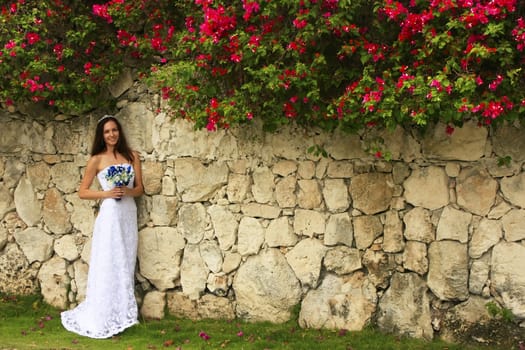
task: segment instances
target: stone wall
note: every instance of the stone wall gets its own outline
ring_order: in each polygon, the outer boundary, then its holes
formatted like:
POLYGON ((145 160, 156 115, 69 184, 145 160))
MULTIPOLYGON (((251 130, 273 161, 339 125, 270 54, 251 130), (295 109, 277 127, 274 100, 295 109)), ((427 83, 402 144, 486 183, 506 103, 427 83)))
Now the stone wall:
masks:
MULTIPOLYGON (((490 301, 510 310, 519 320, 525 319, 525 212, 524 131, 518 124, 489 131, 469 122, 449 136, 439 124, 427 135, 416 135, 399 129, 391 133, 352 135, 307 132, 289 127, 275 134, 264 134, 256 124, 214 133, 195 131, 189 121, 173 120, 156 111, 155 97, 140 94, 138 86, 120 96, 118 118, 122 121, 134 148, 142 154, 145 195, 137 200, 139 211, 139 239, 136 291, 144 318, 163 318, 165 312, 189 318, 239 318, 255 321, 283 322, 289 319, 294 305, 300 305, 299 324, 303 327, 359 330, 369 323, 377 324, 382 330, 421 338, 446 337, 452 320, 471 324, 489 316, 485 305, 490 301), (377 159, 364 152, 369 143, 382 138, 393 159, 389 161, 377 159), (321 158, 306 152, 313 143, 323 146, 330 156, 321 158), (497 164, 506 156, 512 157, 508 164, 497 164)), ((47 302, 63 310, 83 300, 88 268, 92 228, 98 202, 80 200, 76 194, 98 115, 75 118, 60 116, 46 122, 27 118, 17 110, 0 111, 0 293, 41 293, 47 302)))

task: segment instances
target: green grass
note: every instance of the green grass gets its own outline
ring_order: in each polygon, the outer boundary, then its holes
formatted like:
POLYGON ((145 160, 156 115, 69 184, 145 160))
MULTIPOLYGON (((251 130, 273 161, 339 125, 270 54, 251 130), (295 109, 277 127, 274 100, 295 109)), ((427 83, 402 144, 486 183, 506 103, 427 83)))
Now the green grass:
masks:
POLYGON ((0 349, 15 349, 19 350, 34 349, 58 349, 62 350, 85 349, 124 350, 157 349, 297 349, 364 350, 368 349, 381 350, 454 350, 477 349, 460 345, 451 345, 437 340, 430 342, 421 340, 401 338, 380 333, 370 328, 359 332, 352 332, 328 330, 306 330, 298 327, 295 320, 284 324, 258 323, 248 323, 240 321, 222 321, 214 320, 194 321, 169 317, 159 321, 144 321, 128 329, 121 334, 110 339, 96 340, 76 335, 65 330, 61 325, 59 311, 42 302, 38 296, 18 297, 0 296, 0 349), (202 331, 209 336, 208 340, 203 339, 202 331))

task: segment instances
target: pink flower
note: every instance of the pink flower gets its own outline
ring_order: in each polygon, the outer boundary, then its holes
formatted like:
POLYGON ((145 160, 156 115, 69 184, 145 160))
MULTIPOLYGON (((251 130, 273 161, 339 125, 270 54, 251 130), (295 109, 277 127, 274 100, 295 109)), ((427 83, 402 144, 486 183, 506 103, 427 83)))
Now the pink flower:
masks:
POLYGON ((90 75, 91 73, 91 69, 93 66, 94 65, 90 62, 86 62, 88 63, 85 63, 83 69, 84 67, 84 72, 86 75, 90 75))
POLYGON ((239 337, 243 337, 244 334, 242 330, 239 330, 241 331, 237 332, 237 336, 239 337))
POLYGON ((106 20, 108 24, 113 22, 111 15, 108 12, 108 5, 106 4, 102 5, 94 4, 92 8, 94 14, 106 20))
POLYGON ((210 339, 210 336, 206 333, 202 331, 199 333, 199 337, 203 338, 202 339, 206 341, 210 339))

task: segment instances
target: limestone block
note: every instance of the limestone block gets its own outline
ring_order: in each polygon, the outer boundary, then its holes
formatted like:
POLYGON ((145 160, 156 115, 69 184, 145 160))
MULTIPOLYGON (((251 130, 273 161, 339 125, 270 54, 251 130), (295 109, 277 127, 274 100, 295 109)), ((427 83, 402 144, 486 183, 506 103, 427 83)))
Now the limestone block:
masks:
POLYGON ((525 239, 525 210, 521 209, 522 210, 513 209, 503 216, 501 223, 502 223, 505 236, 505 240, 509 242, 520 241, 525 239))
POLYGON ((393 210, 386 211, 385 225, 384 223, 383 251, 390 253, 396 253, 402 251, 405 245, 403 234, 403 223, 399 217, 398 212, 393 210))
POLYGON ((62 234, 69 233, 72 227, 70 220, 70 214, 67 210, 65 200, 59 191, 55 188, 51 188, 46 191, 43 204, 43 218, 46 225, 53 234, 62 234))
POLYGON ((0 218, 4 218, 5 215, 16 208, 14 201, 13 196, 10 192, 8 187, 4 184, 0 184, 0 218))
POLYGON ((45 301, 52 306, 64 310, 68 304, 68 294, 70 279, 66 269, 67 265, 65 260, 55 255, 54 257, 42 264, 42 265, 38 273, 38 278, 40 285, 42 295, 45 301))
POLYGON ((328 154, 335 160, 356 159, 362 158, 366 156, 366 154, 363 149, 359 135, 355 134, 349 134, 342 131, 334 131, 327 140, 324 147, 328 154))
POLYGON ((343 179, 326 179, 324 182, 323 190, 322 190, 324 201, 328 210, 333 213, 338 213, 346 211, 348 208, 350 203, 349 198, 348 188, 343 179))
POLYGON ((457 196, 457 204, 461 207, 470 212, 482 216, 487 214, 495 202, 498 185, 497 181, 491 178, 489 174, 485 170, 477 168, 467 168, 462 170, 457 178, 456 192, 457 196))
POLYGON ((251 181, 249 176, 242 174, 237 174, 233 173, 229 175, 229 179, 226 192, 228 197, 229 202, 234 203, 242 203, 246 197, 251 185, 251 181))
POLYGON ((77 194, 70 194, 65 197, 67 202, 71 204, 73 207, 71 214, 71 222, 74 228, 79 231, 85 236, 90 236, 92 235, 95 218, 95 213, 93 207, 94 201, 80 199, 77 194))
POLYGON ((293 271, 282 254, 276 248, 270 248, 257 255, 251 256, 239 268, 234 278, 233 285, 237 303, 236 310, 236 315, 243 319, 256 322, 261 321, 268 321, 276 323, 282 323, 288 321, 291 316, 290 309, 300 301, 301 293, 300 284, 293 271))
POLYGON ((358 249, 352 248, 345 246, 337 246, 327 250, 326 254, 324 258, 323 263, 327 271, 333 272, 338 275, 346 275, 358 270, 362 268, 361 258, 361 254, 358 249))
MULTIPOLYGON (((178 218, 178 228, 186 240, 191 244, 198 244, 203 238, 207 225, 206 208, 200 203, 196 203, 192 204, 185 204, 180 208, 178 218)), ((210 207, 210 215, 214 218, 211 214, 214 211, 215 207, 210 207)))
POLYGON ((257 254, 263 243, 265 238, 265 230, 261 225, 258 219, 249 217, 243 217, 239 223, 238 232, 238 238, 237 249, 239 253, 243 256, 257 254))
POLYGON ((207 294, 200 298, 197 302, 197 311, 200 318, 205 319, 231 320, 235 319, 235 315, 234 304, 228 298, 215 296, 213 295, 207 294))
POLYGON ((49 186, 51 175, 51 171, 49 166, 44 162, 38 162, 27 166, 27 176, 30 182, 36 190, 46 190, 49 186))
POLYGON ((185 246, 182 262, 180 268, 180 281, 183 293, 189 296, 190 300, 198 300, 205 289, 209 271, 205 263, 200 254, 198 245, 189 244, 185 246))
POLYGON ((354 208, 359 210, 368 215, 379 213, 388 209, 392 199, 394 186, 392 178, 390 174, 378 173, 365 173, 354 176, 351 180, 350 191, 354 208))
POLYGON ((157 291, 152 291, 147 293, 144 297, 142 307, 141 305, 140 311, 141 315, 146 319, 154 319, 158 320, 163 319, 165 315, 164 312, 166 305, 166 293, 157 291))
POLYGON ((299 190, 297 196, 297 203, 300 208, 305 209, 315 209, 320 207, 322 202, 322 197, 320 188, 317 180, 298 180, 297 182, 299 190))
POLYGON ((397 126, 394 130, 390 130, 386 129, 379 132, 379 137, 383 139, 385 147, 390 153, 393 160, 402 159, 407 162, 411 162, 413 160, 421 157, 420 143, 415 138, 411 136, 409 131, 405 131, 401 126, 397 126))
POLYGON ((9 158, 7 158, 5 165, 4 175, 2 179, 3 183, 6 188, 12 188, 16 186, 23 174, 25 170, 25 164, 19 158, 9 158))
POLYGON ((77 290, 75 301, 79 303, 85 300, 86 292, 87 288, 87 284, 89 265, 79 259, 73 263, 74 273, 74 280, 77 290))
POLYGON ((143 102, 133 102, 125 105, 116 115, 122 125, 131 148, 142 152, 151 153, 153 150, 152 138, 154 122, 154 114, 143 102))
POLYGON ((421 207, 415 207, 408 212, 404 215, 403 220, 405 224, 405 230, 404 235, 407 240, 412 240, 427 243, 434 241, 435 237, 434 228, 431 219, 429 211, 421 207))
POLYGON ((4 226, 0 225, 0 252, 3 250, 7 243, 8 239, 8 234, 7 230, 4 226))
POLYGON ((233 214, 229 211, 227 207, 217 205, 213 205, 208 208, 208 212, 211 218, 214 230, 219 243, 220 248, 225 251, 230 249, 236 242, 237 236, 238 223, 233 214))
POLYGON ((38 289, 38 284, 35 277, 37 271, 33 271, 30 267, 28 262, 22 250, 15 243, 8 243, 5 248, 0 254, 0 291, 9 295, 24 295, 35 294, 38 289))
POLYGON ((161 226, 170 226, 174 225, 177 221, 177 217, 178 201, 177 197, 172 196, 154 195, 152 198, 152 208, 150 213, 150 217, 154 225, 161 226))
POLYGON ((294 233, 293 228, 289 221, 288 217, 283 216, 273 220, 271 220, 268 226, 265 231, 265 243, 270 247, 279 247, 294 246, 298 240, 298 236, 294 233))
POLYGON ((394 255, 387 254, 379 250, 367 249, 362 256, 362 263, 368 272, 368 278, 377 288, 386 289, 390 283, 390 279, 392 275, 396 270, 397 266, 394 255))
POLYGON ((427 277, 427 282, 428 286, 437 297, 442 300, 458 300, 460 301, 468 299, 468 260, 467 245, 454 241, 437 241, 431 243, 428 251, 429 261, 429 269, 427 277))
POLYGON ((462 127, 456 127, 453 133, 450 136, 446 131, 446 126, 440 123, 436 125, 422 143, 423 154, 433 158, 448 160, 474 161, 480 159, 484 154, 488 133, 488 128, 480 127, 476 121, 472 120, 464 123, 462 127))
POLYGON ((208 269, 214 273, 217 273, 221 271, 223 262, 223 259, 221 251, 217 241, 213 240, 203 240, 199 245, 200 254, 208 269))
POLYGON ((213 197, 220 188, 227 184, 228 174, 228 168, 225 162, 215 162, 206 166, 198 159, 181 158, 175 160, 175 174, 177 182, 177 190, 181 195, 183 202, 192 202, 205 201, 213 197))
MULTIPOLYGON (((78 118, 70 123, 53 123, 52 129, 48 131, 53 133, 49 136, 56 148, 56 152, 50 146, 44 146, 47 151, 42 153, 57 154, 69 154, 73 155, 77 154, 79 150, 83 149, 82 142, 86 136, 87 122, 87 118, 78 118)), ((42 138, 39 134, 37 138, 42 138)))
POLYGON ((176 194, 176 184, 174 180, 171 176, 163 176, 162 179, 162 187, 161 194, 167 196, 175 196, 176 194))
MULTIPOLYGON (((296 160, 304 156, 309 145, 307 138, 300 138, 296 137, 297 131, 295 127, 289 125, 280 127, 278 131, 273 133, 269 133, 265 135, 265 144, 268 148, 269 155, 273 155, 275 157, 290 160, 296 160)), ((260 157, 260 153, 266 153, 260 151, 260 148, 256 154, 260 157)))
POLYGON ((309 160, 305 161, 303 161, 299 162, 297 171, 297 175, 298 175, 300 179, 304 179, 308 180, 313 178, 315 175, 316 167, 314 162, 309 160))
POLYGON ((327 161, 327 168, 326 173, 328 178, 351 178, 354 174, 353 166, 353 162, 349 161, 327 161))
POLYGON ((162 163, 158 162, 148 161, 142 162, 142 175, 144 190, 145 194, 151 195, 155 195, 161 193, 162 189, 162 180, 164 176, 164 172, 162 163))
POLYGON ((303 287, 316 288, 318 284, 319 280, 322 263, 324 257, 327 249, 319 240, 308 238, 301 241, 290 250, 285 256, 288 263, 292 268, 295 274, 300 281, 303 287))
POLYGON ((382 331, 418 338, 423 338, 429 340, 433 338, 433 331, 431 323, 430 303, 427 291, 428 289, 423 279, 414 273, 395 273, 392 278, 390 286, 378 302, 378 316, 377 324, 382 331))
POLYGON ((279 207, 270 205, 262 204, 252 202, 241 205, 241 209, 242 213, 246 216, 261 218, 272 219, 279 217, 281 210, 279 207))
POLYGON ((438 223, 436 233, 436 240, 455 240, 463 243, 467 243, 469 236, 469 229, 472 219, 472 214, 456 209, 450 206, 446 206, 443 210, 438 223))
POLYGON ((293 174, 292 176, 288 176, 280 180, 276 183, 275 190, 275 198, 280 208, 291 208, 295 207, 297 202, 296 190, 297 180, 293 174))
POLYGON ((253 180, 253 184, 251 189, 255 201, 262 204, 266 204, 272 202, 274 189, 275 189, 274 176, 272 172, 267 166, 262 166, 255 169, 252 175, 253 180))
POLYGON ((515 176, 506 177, 501 179, 500 184, 501 190, 503 197, 513 204, 520 207, 520 208, 525 209, 525 171, 515 176))
POLYGON ((52 166, 50 170, 51 176, 53 182, 60 191, 66 194, 72 193, 78 190, 79 185, 80 181, 80 174, 79 167, 75 163, 71 162, 65 162, 61 163, 58 163, 52 166))
POLYGON ((181 318, 188 318, 192 320, 197 320, 199 317, 196 302, 192 300, 186 295, 181 292, 166 292, 167 305, 168 311, 170 315, 181 318))
POLYGON ((70 262, 76 260, 80 255, 77 248, 76 241, 74 236, 70 234, 61 237, 55 240, 54 245, 54 250, 58 256, 70 262))
POLYGON ((380 220, 377 216, 371 216, 366 215, 362 216, 358 216, 353 218, 353 225, 354 237, 357 248, 362 250, 367 248, 371 246, 375 239, 380 236, 383 231, 383 226, 380 220))
POLYGON ((303 235, 307 236, 312 237, 316 234, 324 233, 325 229, 325 220, 323 214, 317 211, 312 210, 296 209, 295 211, 293 228, 294 226, 294 232, 298 235, 303 235))
POLYGON ((175 287, 180 276, 181 270, 181 259, 185 245, 184 237, 175 228, 169 227, 148 227, 139 231, 138 249, 137 253, 139 265, 140 274, 149 280, 160 292, 175 287))
POLYGON ((334 214, 329 216, 326 227, 324 238, 324 244, 328 246, 336 245, 340 243, 345 245, 351 247, 353 243, 353 228, 352 221, 348 213, 340 213, 334 214))
POLYGON ((225 297, 228 293, 229 289, 231 285, 231 280, 229 276, 224 273, 210 273, 207 278, 206 287, 208 291, 217 296, 225 297))
POLYGON ((34 189, 31 183, 27 177, 22 177, 19 182, 14 192, 14 201, 19 217, 29 226, 34 226, 41 220, 42 214, 40 203, 36 197, 34 189))
POLYGON ((332 329, 344 329, 352 331, 358 331, 363 329, 371 320, 372 316, 376 309, 377 297, 374 285, 370 282, 364 274, 360 273, 355 273, 347 277, 339 277, 332 274, 327 274, 318 288, 310 290, 301 303, 301 309, 298 322, 301 327, 315 329, 325 328, 332 329))
POLYGON ((295 161, 287 160, 282 160, 275 163, 272 169, 272 172, 277 175, 284 177, 286 177, 296 172, 297 170, 297 164, 295 161))
POLYGON ((414 169, 409 177, 404 181, 405 197, 408 202, 415 206, 420 206, 432 210, 440 208, 448 204, 449 202, 448 177, 442 168, 435 166, 430 166, 414 169))
POLYGON ((229 273, 237 269, 239 266, 241 262, 242 257, 240 254, 232 252, 226 252, 223 260, 222 267, 222 271, 225 273, 229 273))
POLYGON ((469 292, 473 294, 480 295, 482 294, 483 289, 486 285, 488 281, 490 270, 490 254, 484 254, 481 258, 473 260, 471 264, 469 276, 469 292))
POLYGON ((408 270, 413 271, 420 275, 427 274, 428 268, 427 247, 425 243, 414 241, 408 241, 403 252, 403 267, 408 270))
POLYGON ((499 242, 503 235, 502 232, 502 227, 500 222, 496 220, 491 220, 483 218, 479 224, 478 228, 475 228, 469 245, 469 256, 472 258, 478 258, 499 242))
POLYGON ((16 241, 24 253, 30 264, 36 261, 44 262, 52 256, 53 250, 53 244, 54 240, 53 237, 47 234, 39 228, 28 228, 26 229, 15 233, 14 236, 16 241))
POLYGON ((495 246, 492 251, 491 268, 492 266, 491 275, 492 286, 501 297, 503 302, 503 306, 511 311, 513 315, 521 319, 525 318, 525 270, 521 262, 525 261, 525 248, 522 244, 511 242, 506 242, 502 241, 495 246))
POLYGON ((519 162, 525 159, 525 140, 523 137, 523 126, 519 126, 507 124, 494 129, 493 145, 496 155, 502 157, 510 156, 514 160, 519 162))

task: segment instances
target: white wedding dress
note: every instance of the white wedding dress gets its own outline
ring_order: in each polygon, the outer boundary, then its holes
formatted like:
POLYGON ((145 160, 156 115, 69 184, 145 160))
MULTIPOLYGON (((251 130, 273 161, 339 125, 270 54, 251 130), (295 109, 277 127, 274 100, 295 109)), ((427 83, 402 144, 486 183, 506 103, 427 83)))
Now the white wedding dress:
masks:
MULTIPOLYGON (((137 250, 138 231, 137 226, 137 208, 133 197, 125 196, 121 200, 107 199, 102 201, 98 215, 95 221, 91 250, 86 295, 86 299, 75 308, 61 313, 62 324, 68 330, 77 334, 93 338, 108 338, 137 323, 138 319, 137 305, 134 293, 134 278, 137 250)), ((109 190, 111 186, 105 178, 109 166, 97 174, 98 180, 104 190, 109 190)), ((128 187, 133 187, 134 173, 132 169, 132 177, 128 187)))

